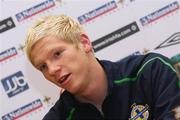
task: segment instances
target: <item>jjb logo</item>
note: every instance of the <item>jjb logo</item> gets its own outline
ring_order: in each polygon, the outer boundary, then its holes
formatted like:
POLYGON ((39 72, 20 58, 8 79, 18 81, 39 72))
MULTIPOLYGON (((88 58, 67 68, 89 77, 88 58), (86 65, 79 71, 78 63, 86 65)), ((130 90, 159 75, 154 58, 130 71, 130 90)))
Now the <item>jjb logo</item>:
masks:
POLYGON ((27 83, 24 79, 24 76, 22 72, 20 71, 17 72, 1 80, 3 86, 5 91, 8 96, 8 97, 12 97, 28 89, 29 89, 29 87, 27 83))

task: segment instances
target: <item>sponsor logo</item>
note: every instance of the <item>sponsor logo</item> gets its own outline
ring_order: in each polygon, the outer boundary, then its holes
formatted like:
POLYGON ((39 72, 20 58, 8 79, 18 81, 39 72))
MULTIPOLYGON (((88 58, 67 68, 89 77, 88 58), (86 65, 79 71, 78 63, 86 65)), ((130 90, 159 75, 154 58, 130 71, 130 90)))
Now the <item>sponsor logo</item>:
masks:
POLYGON ((11 48, 6 50, 0 53, 0 62, 1 62, 10 58, 16 55, 17 55, 17 51, 15 47, 13 47, 11 48))
POLYGON ((10 17, 1 21, 0 22, 0 33, 2 33, 6 31, 15 27, 15 25, 12 18, 10 17))
POLYGON ((94 19, 99 16, 104 14, 116 8, 117 8, 117 6, 115 2, 116 1, 113 1, 109 2, 103 5, 98 8, 96 8, 96 9, 84 14, 84 15, 78 17, 78 22, 79 20, 80 24, 83 24, 88 22, 94 19))
POLYGON ((20 22, 35 15, 48 9, 54 6, 55 6, 55 2, 52 0, 47 0, 39 4, 37 4, 37 5, 23 11, 15 15, 18 22, 20 22))
POLYGON ((141 105, 139 105, 133 104, 132 107, 131 116, 130 120, 147 120, 149 116, 149 110, 148 112, 149 106, 146 104, 145 106, 141 105))
POLYGON ((158 49, 170 46, 175 45, 180 43, 180 32, 176 32, 178 33, 175 33, 168 38, 155 48, 156 49, 158 49))
POLYGON ((134 22, 129 24, 126 26, 124 26, 124 27, 113 32, 97 40, 92 42, 95 53, 96 52, 110 45, 123 39, 139 31, 139 29, 136 22, 134 22))
POLYGON ((172 3, 154 12, 142 18, 140 18, 140 23, 141 21, 142 26, 144 26, 157 20, 164 16, 173 12, 179 9, 179 5, 177 1, 176 1, 172 3))
POLYGON ((26 105, 11 112, 3 116, 2 115, 2 120, 14 120, 19 118, 37 109, 43 106, 41 100, 39 99, 36 100, 26 105))
POLYGON ((7 97, 12 97, 28 89, 29 89, 29 87, 27 83, 24 79, 24 76, 22 72, 20 71, 17 72, 1 80, 1 82, 7 95, 9 96, 7 97))

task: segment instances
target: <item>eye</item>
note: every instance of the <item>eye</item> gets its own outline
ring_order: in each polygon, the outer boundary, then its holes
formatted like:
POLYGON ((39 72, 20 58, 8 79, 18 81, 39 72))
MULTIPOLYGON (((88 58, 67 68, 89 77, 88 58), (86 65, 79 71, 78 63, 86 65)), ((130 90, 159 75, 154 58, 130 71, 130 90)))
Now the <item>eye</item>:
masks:
POLYGON ((61 52, 59 51, 55 52, 54 55, 55 57, 59 57, 61 54, 61 52))
POLYGON ((41 64, 43 65, 40 65, 39 69, 41 72, 46 71, 44 70, 48 67, 47 66, 46 64, 41 64))

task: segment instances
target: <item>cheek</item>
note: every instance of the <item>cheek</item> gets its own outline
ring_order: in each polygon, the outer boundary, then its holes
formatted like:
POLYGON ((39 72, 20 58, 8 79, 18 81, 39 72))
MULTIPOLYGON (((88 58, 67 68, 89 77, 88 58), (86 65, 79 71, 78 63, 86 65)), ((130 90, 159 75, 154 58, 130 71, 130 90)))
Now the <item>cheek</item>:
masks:
POLYGON ((50 78, 48 75, 44 74, 43 74, 46 79, 49 80, 50 78))
POLYGON ((81 53, 76 50, 72 51, 72 50, 67 53, 67 55, 66 53, 63 57, 62 63, 63 62, 65 66, 71 64, 79 64, 77 63, 81 62, 82 55, 80 54, 81 53))
POLYGON ((81 74, 79 73, 82 72, 86 69, 86 67, 88 64, 88 58, 86 54, 82 51, 76 50, 70 50, 72 51, 68 51, 68 53, 64 54, 65 56, 63 57, 63 61, 62 61, 64 66, 65 66, 71 71, 69 72, 73 72, 77 74, 81 74))

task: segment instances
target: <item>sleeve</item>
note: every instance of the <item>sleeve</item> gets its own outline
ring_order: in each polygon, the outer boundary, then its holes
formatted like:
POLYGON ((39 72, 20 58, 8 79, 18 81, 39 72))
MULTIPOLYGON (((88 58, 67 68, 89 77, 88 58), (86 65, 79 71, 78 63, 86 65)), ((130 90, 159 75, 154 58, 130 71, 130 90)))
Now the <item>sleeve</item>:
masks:
POLYGON ((55 104, 48 112, 44 117, 43 120, 64 120, 71 119, 71 118, 73 115, 75 110, 74 107, 74 103, 73 98, 70 93, 69 93, 66 91, 64 91, 61 95, 59 99, 55 104))
POLYGON ((160 119, 167 120, 171 119, 171 120, 175 119, 174 117, 173 110, 175 107, 180 106, 180 92, 179 79, 173 66, 171 63, 171 62, 167 57, 157 54, 152 54, 148 55, 144 68, 144 70, 142 73, 145 77, 147 79, 151 81, 148 84, 147 88, 151 88, 152 98, 152 110, 153 118, 156 119, 160 119))
POLYGON ((67 95, 63 93, 62 93, 60 97, 55 104, 55 105, 50 108, 50 109, 43 118, 42 120, 61 120, 66 119, 66 116, 67 108, 65 104, 67 103, 64 103, 64 100, 67 95))
POLYGON ((59 118, 55 113, 55 111, 51 110, 43 117, 43 119, 41 120, 59 120, 59 118))

